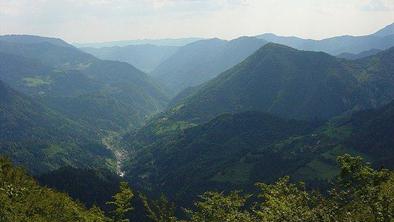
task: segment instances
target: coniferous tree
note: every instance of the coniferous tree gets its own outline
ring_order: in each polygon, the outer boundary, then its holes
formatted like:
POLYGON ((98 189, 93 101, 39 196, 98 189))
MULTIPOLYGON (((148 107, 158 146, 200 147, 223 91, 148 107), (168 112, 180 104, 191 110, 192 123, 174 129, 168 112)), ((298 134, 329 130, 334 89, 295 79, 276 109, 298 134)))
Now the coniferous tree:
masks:
POLYGON ((133 191, 132 191, 127 182, 121 182, 120 185, 120 191, 116 194, 113 196, 113 200, 108 202, 107 204, 112 205, 114 208, 112 212, 112 218, 113 218, 115 222, 128 222, 127 215, 130 212, 134 209, 132 206, 131 200, 133 199, 134 195, 133 191))

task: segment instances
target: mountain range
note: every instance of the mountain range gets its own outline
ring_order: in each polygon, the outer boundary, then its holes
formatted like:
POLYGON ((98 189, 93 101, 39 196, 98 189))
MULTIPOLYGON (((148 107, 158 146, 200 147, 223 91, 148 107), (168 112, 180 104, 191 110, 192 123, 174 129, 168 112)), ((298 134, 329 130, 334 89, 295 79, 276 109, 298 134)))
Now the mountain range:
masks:
POLYGON ((394 48, 389 49, 374 56, 354 61, 342 60, 321 52, 300 51, 289 47, 271 43, 264 46, 255 53, 236 66, 224 72, 214 79, 206 83, 198 90, 182 100, 168 111, 173 118, 195 122, 203 122, 209 120, 222 113, 230 112, 231 113, 252 110, 267 112, 287 118, 318 120, 328 119, 349 110, 362 108, 375 107, 390 102, 394 95, 393 91, 392 70, 394 70, 390 62, 394 57, 394 48))
POLYGON ((150 73, 160 64, 165 60, 171 56, 177 51, 179 47, 175 46, 164 46, 148 44, 142 44, 140 45, 129 45, 121 47, 117 46, 97 48, 89 47, 91 48, 79 48, 83 51, 93 55, 98 58, 102 59, 126 62, 145 72, 150 73))
POLYGON ((164 46, 151 41, 149 41, 150 45, 133 45, 118 47, 84 48, 81 49, 100 58, 127 62, 149 73, 159 82, 166 87, 172 97, 188 87, 194 87, 215 77, 222 72, 241 62, 267 42, 276 43, 289 46, 297 49, 311 51, 320 51, 343 58, 350 59, 358 59, 375 54, 380 51, 394 46, 394 35, 393 30, 394 24, 385 27, 373 34, 362 36, 341 36, 318 40, 304 39, 297 37, 286 37, 268 33, 252 37, 243 37, 229 41, 218 39, 209 39, 192 41, 187 44, 175 47, 171 45, 164 46), (265 41, 256 40, 261 39, 265 41))
POLYGON ((73 43, 73 45, 79 48, 88 47, 98 48, 119 46, 119 47, 131 45, 144 45, 148 44, 160 46, 183 46, 196 41, 202 40, 204 38, 199 38, 193 37, 195 38, 178 38, 170 39, 172 38, 162 39, 147 39, 133 40, 113 41, 107 42, 85 43, 73 43))
POLYGON ((177 200, 188 200, 205 190, 219 190, 240 188, 251 189, 255 181, 271 182, 284 175, 289 175, 296 179, 306 180, 315 185, 324 185, 338 173, 335 163, 335 157, 346 152, 363 156, 375 164, 391 168, 393 155, 391 148, 392 141, 388 135, 394 130, 388 125, 392 123, 394 91, 393 73, 394 47, 374 55, 353 61, 338 58, 322 52, 302 51, 278 44, 270 43, 263 46, 253 54, 237 65, 204 84, 189 91, 164 112, 152 118, 141 128, 126 135, 124 139, 133 154, 125 164, 126 176, 135 186, 167 193, 177 200), (175 182, 172 178, 182 178, 175 182))
POLYGON ((140 125, 147 116, 159 111, 165 106, 167 98, 159 86, 144 73, 131 65, 121 62, 101 60, 79 50, 61 40, 55 39, 27 36, 1 36, 0 41, 0 79, 6 82, 16 89, 43 101, 44 103, 75 120, 85 122, 98 129, 118 130, 140 125))
MULTIPOLYGON (((207 191, 227 192, 233 190, 253 191, 255 182, 272 183, 287 175, 294 181, 307 181, 308 188, 323 189, 341 172, 336 163, 337 156, 347 153, 363 157, 374 167, 394 169, 394 23, 368 36, 342 36, 319 40, 311 40, 265 34, 255 37, 241 37, 233 40, 203 39, 144 40, 131 42, 104 43, 96 46, 109 45, 101 48, 77 48, 60 39, 26 35, 12 35, 0 36, 0 155, 8 156, 15 164, 22 166, 43 185, 67 193, 92 208, 94 213, 103 214, 94 205, 98 204, 107 213, 113 209, 106 204, 113 196, 115 201, 125 193, 115 195, 119 190, 128 192, 123 181, 127 181, 134 188, 140 209, 172 215, 173 205, 162 198, 156 202, 150 202, 140 191, 151 197, 165 195, 182 207, 190 207, 198 196, 207 191), (148 210, 148 203, 155 203, 148 210)), ((17 172, 6 159, 0 156, 3 177, 15 184, 15 177, 6 172, 17 172)), ((34 181, 22 173, 17 174, 27 182, 20 187, 32 187, 47 192, 47 188, 38 188, 34 181)), ((376 171, 377 178, 382 178, 386 170, 376 171)), ((12 199, 12 195, 3 195, 0 201, 12 199)))
POLYGON ((179 49, 175 54, 171 56, 157 67, 151 74, 155 78, 161 83, 172 91, 174 95, 186 88, 198 85, 207 81, 215 77, 220 73, 240 62, 266 43, 265 41, 249 37, 243 37, 229 41, 218 39, 213 39, 203 40, 189 44, 179 49))
POLYGON ((144 146, 144 148, 137 150, 126 166, 126 177, 137 187, 159 193, 164 192, 178 202, 185 204, 189 203, 199 194, 207 190, 215 190, 219 191, 236 189, 251 190, 256 181, 270 183, 283 176, 288 175, 296 181, 301 180, 306 181, 312 188, 324 187, 338 174, 339 170, 336 165, 336 157, 345 153, 362 156, 378 167, 393 169, 394 151, 394 141, 391 135, 394 131, 394 102, 378 109, 357 112, 335 118, 323 124, 283 119, 259 112, 249 112, 233 114, 223 114, 206 123, 177 132, 144 146))
POLYGON ((304 39, 297 37, 292 36, 288 37, 284 36, 278 36, 272 33, 268 33, 256 36, 258 38, 266 40, 266 41, 286 45, 298 49, 302 50, 315 51, 322 51, 328 53, 332 55, 338 55, 342 53, 352 53, 356 54, 372 49, 378 49, 382 50, 387 49, 394 46, 394 23, 387 26, 370 35, 358 36, 351 36, 347 35, 328 38, 320 40, 304 39))

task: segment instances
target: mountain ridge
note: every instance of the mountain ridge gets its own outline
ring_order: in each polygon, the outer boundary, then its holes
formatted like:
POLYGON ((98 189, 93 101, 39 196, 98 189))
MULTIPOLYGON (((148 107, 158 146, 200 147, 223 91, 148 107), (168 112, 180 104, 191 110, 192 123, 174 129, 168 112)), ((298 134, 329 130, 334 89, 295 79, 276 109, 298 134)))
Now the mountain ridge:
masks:
POLYGON ((217 38, 205 40, 192 43, 180 48, 177 52, 162 63, 152 72, 152 76, 156 78, 160 82, 173 91, 173 95, 188 87, 196 86, 213 78, 223 71, 235 65, 240 62, 267 42, 251 37, 242 37, 237 39, 229 41, 223 40, 217 38))

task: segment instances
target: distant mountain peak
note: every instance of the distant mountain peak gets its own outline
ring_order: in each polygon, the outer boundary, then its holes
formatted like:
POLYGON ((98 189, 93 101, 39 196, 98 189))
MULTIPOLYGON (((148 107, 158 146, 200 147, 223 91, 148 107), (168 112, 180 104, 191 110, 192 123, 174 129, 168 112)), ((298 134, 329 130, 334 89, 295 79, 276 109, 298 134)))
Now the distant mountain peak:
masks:
POLYGON ((32 44, 41 43, 49 43, 57 46, 68 47, 74 47, 69 44, 61 39, 57 38, 48 37, 44 37, 32 35, 22 35, 12 34, 10 35, 4 35, 0 36, 0 41, 10 42, 15 43, 32 44))
POLYGON ((394 35, 394 22, 391 24, 386 26, 375 33, 374 34, 374 35, 383 37, 385 36, 394 35))
POLYGON ((258 53, 266 53, 264 52, 270 53, 282 51, 300 51, 296 49, 282 44, 279 44, 270 42, 262 46, 258 51, 258 53))

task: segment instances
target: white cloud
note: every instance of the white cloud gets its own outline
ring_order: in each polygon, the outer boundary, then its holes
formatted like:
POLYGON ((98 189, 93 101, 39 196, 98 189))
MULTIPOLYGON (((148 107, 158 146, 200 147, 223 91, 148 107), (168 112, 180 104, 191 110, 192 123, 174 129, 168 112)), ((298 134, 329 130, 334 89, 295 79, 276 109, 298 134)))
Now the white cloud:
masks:
POLYGON ((312 38, 320 38, 344 34, 358 35, 370 33, 394 21, 394 0, 259 0, 33 0, 0 0, 0 34, 15 33, 22 33, 61 37, 69 41, 103 41, 124 39, 143 38, 185 37, 190 36, 232 38, 242 35, 253 35, 268 32, 272 32, 285 35, 295 35, 312 38))
POLYGON ((361 9, 367 11, 393 11, 394 9, 394 0, 370 0, 369 2, 361 6, 361 9))

